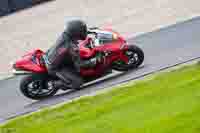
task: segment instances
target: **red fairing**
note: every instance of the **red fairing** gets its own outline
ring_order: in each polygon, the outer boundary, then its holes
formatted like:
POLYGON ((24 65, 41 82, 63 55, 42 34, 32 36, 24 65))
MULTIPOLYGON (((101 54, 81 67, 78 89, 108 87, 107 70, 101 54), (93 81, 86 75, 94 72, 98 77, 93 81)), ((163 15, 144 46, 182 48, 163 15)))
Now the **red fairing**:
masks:
POLYGON ((40 58, 44 53, 44 52, 38 49, 33 51, 32 51, 25 55, 20 59, 16 61, 15 66, 17 69, 21 70, 34 72, 39 73, 43 73, 47 71, 45 67, 46 66, 41 65, 39 60, 40 58))
POLYGON ((87 37, 86 40, 80 42, 79 47, 79 49, 80 47, 79 52, 81 59, 87 59, 91 57, 95 54, 95 51, 92 49, 86 47, 87 43, 88 45, 89 43, 91 39, 92 38, 87 37))
POLYGON ((105 70, 111 66, 113 62, 120 59, 127 63, 128 62, 128 58, 123 53, 123 49, 124 51, 127 47, 127 45, 125 39, 116 32, 113 31, 109 29, 106 31, 109 31, 115 34, 116 34, 118 39, 112 42, 101 45, 96 47, 92 49, 86 47, 86 46, 90 41, 91 38, 87 38, 86 40, 81 42, 79 46, 80 46, 80 55, 82 59, 85 59, 93 57, 97 51, 98 51, 102 52, 107 51, 112 53, 113 54, 107 57, 106 58, 106 62, 97 64, 95 68, 87 69, 81 68, 81 74, 83 77, 92 76, 98 76, 102 74, 105 70))

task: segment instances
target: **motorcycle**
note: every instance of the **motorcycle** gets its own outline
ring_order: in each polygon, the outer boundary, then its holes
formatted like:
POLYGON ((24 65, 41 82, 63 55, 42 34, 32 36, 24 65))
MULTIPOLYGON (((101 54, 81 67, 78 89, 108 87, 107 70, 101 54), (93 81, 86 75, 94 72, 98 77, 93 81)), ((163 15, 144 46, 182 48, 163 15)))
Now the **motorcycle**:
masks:
MULTIPOLYGON (((143 63, 144 59, 144 54, 142 50, 137 46, 128 44, 126 40, 118 33, 110 29, 106 29, 92 28, 89 30, 88 37, 84 40, 79 42, 79 46, 80 58, 84 60, 92 60, 96 61, 96 66, 89 68, 80 68, 80 76, 84 79, 84 83, 87 83, 91 81, 104 76, 108 74, 112 73, 112 70, 123 71, 127 71, 131 69, 134 69, 138 67, 143 63), (98 61, 96 59, 102 59, 98 61)), ((54 81, 61 80, 57 77, 53 77, 47 74, 47 70, 44 64, 41 60, 41 58, 44 53, 41 49, 37 49, 30 52, 23 56, 13 64, 13 75, 24 75, 20 82, 20 90, 24 96, 34 100, 39 100, 55 95, 59 89, 65 90, 74 89, 69 87, 67 88, 60 88, 54 85, 54 81)))

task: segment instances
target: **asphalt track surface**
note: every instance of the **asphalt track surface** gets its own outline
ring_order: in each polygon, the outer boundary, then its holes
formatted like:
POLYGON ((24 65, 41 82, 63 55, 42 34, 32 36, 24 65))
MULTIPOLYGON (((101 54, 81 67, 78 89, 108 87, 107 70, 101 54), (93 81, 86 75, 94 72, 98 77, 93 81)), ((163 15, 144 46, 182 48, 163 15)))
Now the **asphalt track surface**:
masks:
POLYGON ((24 97, 19 90, 19 81, 21 77, 16 77, 11 79, 5 80, 0 81, 0 87, 1 91, 0 96, 0 122, 2 122, 13 117, 17 115, 25 114, 29 112, 32 112, 44 107, 73 99, 80 96, 90 94, 102 89, 112 86, 150 74, 154 72, 174 66, 181 63, 196 59, 200 56, 200 17, 197 17, 190 20, 180 23, 161 29, 148 33, 140 35, 136 37, 131 38, 127 41, 131 44, 136 44, 141 47, 144 51, 145 55, 145 60, 143 65, 139 68, 126 73, 115 73, 107 78, 103 80, 94 83, 87 86, 83 89, 79 91, 75 92, 64 92, 57 95, 51 98, 45 100, 39 101, 33 101, 24 97))

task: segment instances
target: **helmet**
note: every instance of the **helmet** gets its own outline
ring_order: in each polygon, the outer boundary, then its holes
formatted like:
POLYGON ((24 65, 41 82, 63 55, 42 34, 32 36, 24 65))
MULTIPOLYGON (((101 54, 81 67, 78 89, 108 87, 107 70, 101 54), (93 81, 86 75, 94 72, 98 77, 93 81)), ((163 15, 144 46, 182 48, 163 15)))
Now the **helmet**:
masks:
POLYGON ((68 36, 74 40, 85 40, 87 36, 87 27, 86 23, 80 20, 70 20, 72 21, 68 21, 65 32, 66 32, 68 36))

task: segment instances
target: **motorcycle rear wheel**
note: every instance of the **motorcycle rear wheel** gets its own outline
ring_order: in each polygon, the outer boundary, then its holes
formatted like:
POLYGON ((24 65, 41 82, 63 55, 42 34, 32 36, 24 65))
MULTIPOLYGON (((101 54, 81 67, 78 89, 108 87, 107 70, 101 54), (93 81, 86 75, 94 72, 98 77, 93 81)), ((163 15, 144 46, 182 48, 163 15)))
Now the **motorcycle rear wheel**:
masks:
POLYGON ((26 76, 21 80, 20 85, 20 90, 24 96, 26 96, 28 98, 35 100, 39 100, 47 98, 56 94, 58 90, 57 88, 53 87, 53 84, 50 89, 50 86, 49 81, 50 81, 48 77, 48 75, 36 74, 32 74, 34 75, 30 75, 26 76))

